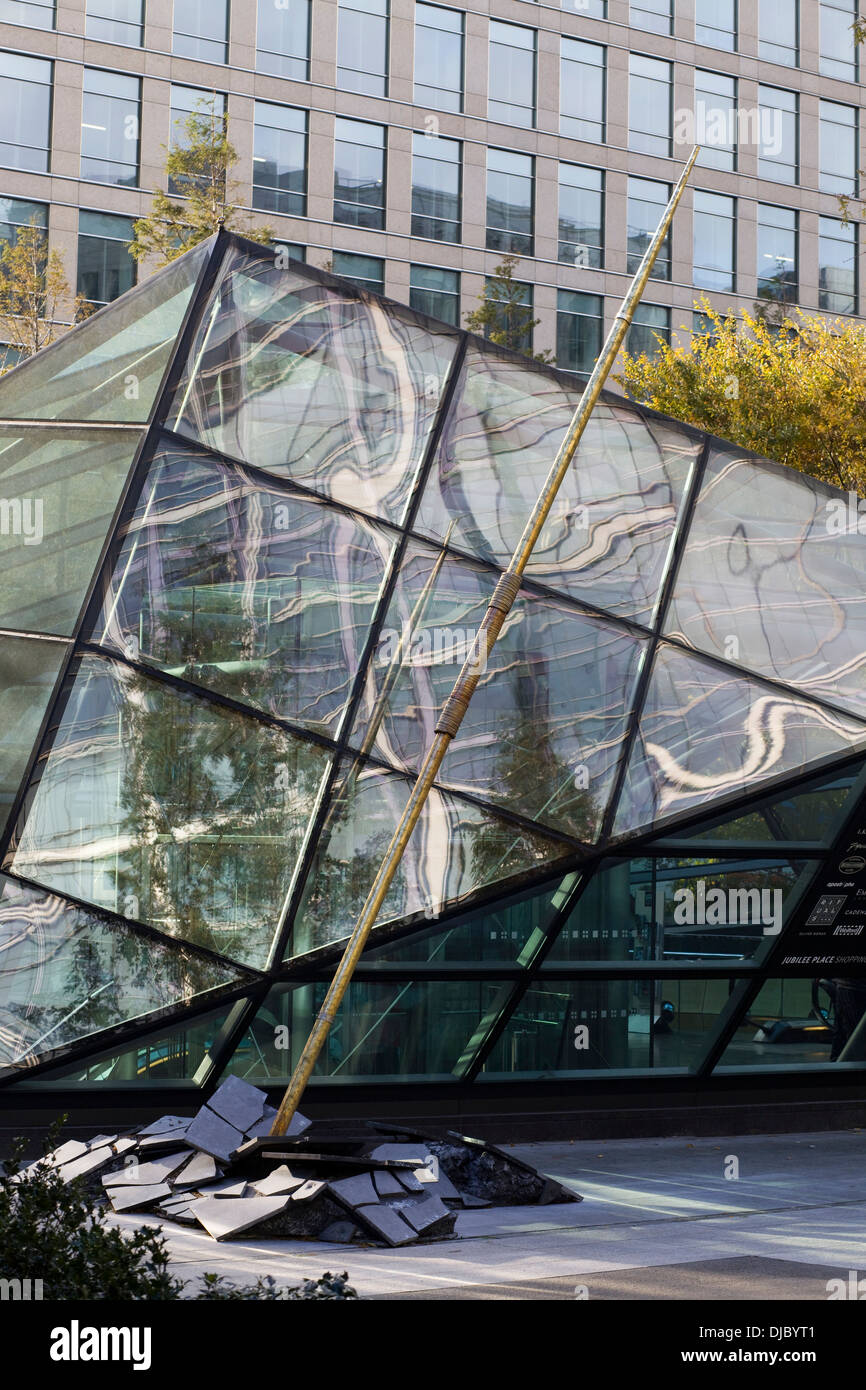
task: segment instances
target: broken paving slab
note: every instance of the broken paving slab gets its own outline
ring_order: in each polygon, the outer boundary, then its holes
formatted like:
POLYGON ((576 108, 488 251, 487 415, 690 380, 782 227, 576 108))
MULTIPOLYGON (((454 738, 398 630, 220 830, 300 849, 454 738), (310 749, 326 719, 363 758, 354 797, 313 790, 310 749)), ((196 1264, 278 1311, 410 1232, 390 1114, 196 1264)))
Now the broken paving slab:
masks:
POLYGON ((377 1161, 406 1162, 422 1168, 426 1167, 431 1156, 431 1149, 415 1144, 388 1143, 379 1145, 366 1154, 366 1158, 377 1161))
POLYGON ((117 1161, 117 1156, 110 1147, 105 1147, 80 1157, 60 1167, 57 1171, 64 1182, 70 1182, 77 1178, 96 1175, 104 1168, 117 1161))
POLYGON ((295 1191, 309 1180, 293 1175, 287 1165, 283 1164, 274 1170, 266 1177, 251 1184, 258 1196, 275 1195, 295 1191))
POLYGON ((355 1237, 363 1234, 361 1228, 351 1221, 347 1220, 334 1222, 321 1231, 318 1238, 323 1241, 331 1243, 351 1243, 355 1237))
POLYGON ((198 1112, 184 1136, 184 1142, 191 1147, 209 1154, 227 1163, 244 1138, 243 1132, 209 1109, 207 1105, 198 1112))
POLYGON ((57 1149, 49 1153, 40 1161, 53 1167, 59 1167, 81 1157, 90 1151, 90 1145, 76 1140, 68 1140, 57 1149))
POLYGON ((113 1210, 118 1213, 146 1207, 157 1203, 171 1192, 167 1184, 163 1184, 126 1188, 111 1188, 108 1193, 113 1210))
POLYGON ((417 1201, 400 1204, 399 1212, 414 1229, 418 1236, 429 1236, 449 1234, 453 1231, 457 1213, 447 1208, 438 1197, 427 1195, 417 1201))
POLYGON ((177 1132, 188 1127, 192 1122, 190 1117, 182 1117, 174 1115, 165 1115, 152 1123, 138 1130, 139 1137, 144 1137, 162 1134, 171 1131, 177 1132))
POLYGON ((308 1202, 318 1197, 328 1185, 325 1181, 319 1180, 307 1180, 302 1186, 291 1193, 291 1200, 294 1202, 308 1202))
POLYGON ((393 1248, 410 1243, 417 1239, 416 1229, 403 1218, 403 1214, 395 1208, 379 1204, 357 1207, 354 1214, 361 1218, 372 1229, 373 1233, 393 1248))
POLYGON ((225 1178, 209 1184, 202 1184, 198 1190, 205 1196, 225 1199, 242 1198, 247 1190, 247 1184, 245 1180, 234 1180, 230 1178, 225 1178))
POLYGON ((229 1075, 207 1101, 208 1108, 243 1134, 262 1119, 267 1103, 266 1093, 233 1075, 229 1075))
POLYGON ((222 1171, 216 1161, 210 1154, 198 1152, 193 1154, 183 1168, 170 1179, 173 1189, 180 1189, 188 1187, 196 1187, 219 1179, 222 1175, 222 1171))
POLYGON ((415 1172, 407 1169, 403 1171, 399 1171, 397 1175, 401 1184, 406 1191, 417 1193, 423 1192, 423 1185, 417 1177, 415 1172))
POLYGON ((404 1195, 406 1190, 396 1175, 388 1170, 378 1170, 373 1173, 374 1184, 379 1197, 384 1197, 400 1195, 404 1195))
POLYGON ((247 1231, 282 1212, 291 1199, 284 1195, 269 1197, 251 1197, 236 1199, 202 1198, 191 1204, 190 1209, 196 1219, 215 1240, 230 1239, 247 1231))
POLYGON ((369 1173, 362 1173, 354 1176, 336 1180, 330 1180, 328 1185, 333 1195, 350 1207, 374 1204, 378 1201, 378 1196, 371 1177, 369 1173))
POLYGON ((109 1174, 103 1178, 103 1185, 107 1188, 117 1186, 143 1186, 165 1182, 187 1162, 188 1153, 184 1151, 162 1159, 156 1159, 145 1163, 127 1162, 123 1168, 109 1174))

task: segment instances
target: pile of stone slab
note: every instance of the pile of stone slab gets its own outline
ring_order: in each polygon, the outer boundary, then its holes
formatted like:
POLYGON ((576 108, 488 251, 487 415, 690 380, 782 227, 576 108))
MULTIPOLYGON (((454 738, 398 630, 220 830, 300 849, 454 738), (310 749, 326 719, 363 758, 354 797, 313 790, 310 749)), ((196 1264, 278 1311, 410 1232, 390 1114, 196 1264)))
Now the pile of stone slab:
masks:
POLYGON ((86 1143, 71 1140, 37 1163, 54 1166, 64 1180, 85 1179, 94 1195, 99 1192, 117 1213, 153 1212, 168 1221, 202 1228, 215 1239, 290 1237, 394 1246, 451 1237, 460 1210, 495 1205, 579 1200, 575 1195, 493 1146, 452 1133, 439 1139, 376 1121, 352 1128, 317 1125, 297 1114, 286 1137, 269 1138, 275 1114, 264 1092, 231 1075, 192 1119, 168 1115, 128 1135, 100 1136, 86 1143))

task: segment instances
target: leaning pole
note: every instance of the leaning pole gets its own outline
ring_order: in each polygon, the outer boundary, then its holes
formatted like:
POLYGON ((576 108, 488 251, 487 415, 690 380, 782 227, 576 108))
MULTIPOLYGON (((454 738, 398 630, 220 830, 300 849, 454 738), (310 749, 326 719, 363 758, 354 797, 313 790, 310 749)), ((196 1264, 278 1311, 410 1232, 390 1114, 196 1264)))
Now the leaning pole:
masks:
POLYGON ((451 741, 455 737, 506 618, 518 594, 527 564, 629 327, 700 150, 695 145, 617 315, 506 571, 501 575, 478 630, 473 646, 438 718, 433 737, 401 817, 294 1070, 270 1132, 272 1137, 285 1136, 318 1058, 451 741))

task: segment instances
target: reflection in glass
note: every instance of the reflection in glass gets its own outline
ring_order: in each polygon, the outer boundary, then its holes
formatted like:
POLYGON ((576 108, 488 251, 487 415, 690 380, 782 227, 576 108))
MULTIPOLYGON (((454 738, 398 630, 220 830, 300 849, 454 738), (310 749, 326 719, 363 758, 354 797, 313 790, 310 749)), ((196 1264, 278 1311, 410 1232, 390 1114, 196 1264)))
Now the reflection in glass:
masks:
POLYGON ((0 627, 65 635, 71 633, 81 608, 139 440, 139 432, 106 432, 93 429, 55 431, 22 427, 0 429, 0 512, 9 518, 3 540, 4 557, 3 582, 0 591, 0 627))
MULTIPOLYGON (((767 980, 728 1044, 714 1074, 746 1069, 794 1068, 799 1070, 834 1062, 834 998, 813 979, 776 978, 767 980)), ((862 1002, 866 1007, 866 993, 862 1002)))
POLYGON ((162 1009, 191 1002, 196 995, 242 978, 237 971, 199 956, 180 945, 168 947, 120 923, 102 919, 37 889, 0 877, 0 1070, 29 1067, 77 1040, 162 1009))
MULTIPOLYGON (((602 401, 596 406, 569 474, 563 483, 527 571, 527 576, 622 616, 648 619, 655 605, 684 488, 698 453, 698 442, 672 425, 643 421, 634 408, 602 401)), ((442 540, 453 522, 453 545, 501 565, 511 556, 572 417, 581 389, 566 390, 557 380, 528 366, 471 348, 420 508, 417 528, 442 540)))
POLYGON ((0 636, 0 833, 6 829, 6 822, 23 777, 67 649, 66 644, 36 641, 0 636))
MULTIPOLYGON (((478 796, 585 841, 596 839, 620 757, 643 643, 614 627, 559 605, 522 595, 514 604, 438 777, 443 785, 478 796)), ((435 551, 410 544, 368 674, 366 697, 356 724, 354 741, 375 739, 374 750, 397 766, 416 771, 430 742, 440 712, 472 647, 495 584, 495 575, 455 560, 440 561, 435 551)))
POLYGON ((717 449, 709 459, 667 619, 665 631, 712 655, 731 658, 755 673, 775 677, 866 717, 866 653, 863 641, 866 607, 863 573, 866 562, 866 539, 850 521, 848 497, 801 473, 717 449))
POLYGON ((84 322, 0 380, 0 418, 143 422, 147 419, 195 283, 213 247, 206 241, 145 281, 119 301, 84 322))
POLYGON ((393 540, 370 523, 359 522, 322 504, 251 484, 240 470, 222 466, 166 442, 158 452, 119 555, 94 635, 97 640, 185 679, 324 733, 335 734, 358 668, 393 540))
MULTIPOLYGON (((547 840, 434 788, 423 810, 376 922, 382 924, 422 913, 432 922, 446 904, 455 904, 478 888, 555 861, 563 855, 563 845, 547 840)), ((350 935, 409 796, 411 783, 404 777, 358 763, 344 765, 331 797, 331 803, 296 920, 290 954, 297 956, 350 935)))
POLYGON ((229 258, 190 356, 190 368, 176 395, 171 427, 231 455, 367 511, 399 521, 433 422, 456 345, 456 335, 433 333, 417 324, 410 313, 338 292, 306 278, 299 266, 275 267, 273 256, 238 253, 229 258))
POLYGON ((619 834, 661 821, 686 809, 702 805, 724 795, 751 790, 768 778, 791 774, 834 754, 839 756, 866 745, 866 726, 799 698, 748 679, 662 644, 659 648, 615 820, 614 833, 619 834))
POLYGON ((12 872, 110 911, 148 922, 161 931, 256 966, 264 966, 326 757, 319 749, 230 711, 182 693, 118 664, 87 655, 74 676, 47 755, 41 761, 9 868, 12 872))

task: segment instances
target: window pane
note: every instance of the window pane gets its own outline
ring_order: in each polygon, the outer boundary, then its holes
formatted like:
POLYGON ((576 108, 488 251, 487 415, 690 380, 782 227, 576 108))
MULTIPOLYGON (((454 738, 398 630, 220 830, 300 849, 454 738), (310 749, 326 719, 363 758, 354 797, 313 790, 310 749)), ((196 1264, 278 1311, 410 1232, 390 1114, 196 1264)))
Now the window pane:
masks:
POLYGON ((853 314, 857 312, 857 225, 852 222, 845 224, 836 219, 821 217, 819 221, 819 308, 835 313, 853 314))
POLYGON ((531 127, 535 125, 535 64, 536 30, 492 20, 490 24, 490 58, 488 119, 516 126, 531 127))
POLYGON ((389 29, 387 0, 339 0, 338 13, 338 55, 337 86, 342 89, 374 96, 387 96, 388 70, 388 37, 389 29))
POLYGON ((560 133, 565 136, 603 144, 605 137, 605 64, 606 50, 602 46, 563 37, 561 53, 561 102, 560 133))
POLYGON ((455 326, 459 326, 459 311, 460 277, 458 272, 434 267, 414 265, 410 268, 411 287, 410 292, 410 307, 455 326))
POLYGON ((824 75, 850 81, 857 81, 857 51, 853 35, 852 28, 856 15, 856 0, 820 0, 820 72, 824 75))
POLYGON ((55 0, 0 0, 0 22, 47 30, 55 28, 55 0))
POLYGON ((634 355, 645 354, 651 358, 660 350, 659 338, 664 343, 670 344, 671 329, 670 324, 670 308, 642 303, 637 308, 627 336, 626 347, 628 352, 634 355))
POLYGON ((307 112, 256 101, 253 167, 253 207, 286 215, 304 216, 306 212, 307 112))
POLYGON ((798 20, 799 0, 759 0, 759 57, 764 60, 790 66, 798 66, 798 20))
POLYGON ((758 167, 760 176, 791 184, 798 184, 798 98, 795 93, 771 87, 759 86, 758 91, 759 102, 760 140, 758 167))
POLYGON ((486 244, 488 249, 531 255, 533 250, 533 160, 531 156, 506 151, 489 149, 487 156, 487 223, 486 244))
POLYGON ((369 290, 375 293, 384 294, 384 259, 340 251, 334 251, 332 259, 333 273, 363 289, 369 290))
POLYGON ((97 308, 116 299, 134 286, 137 268, 127 249, 134 236, 133 220, 106 214, 82 211, 79 216, 77 292, 97 308))
POLYGON ((278 6, 271 0, 258 0, 258 20, 256 65, 258 71, 302 81, 309 77, 309 53, 311 0, 286 0, 278 6))
POLYGON ((228 0, 174 0, 173 12, 174 16, 173 53, 180 56, 221 64, 227 62, 228 50, 228 0))
MULTIPOLYGON (((221 93, 208 92, 201 89, 172 85, 170 92, 171 109, 170 148, 175 149, 189 147, 190 139, 187 124, 193 116, 199 121, 216 124, 225 122, 225 96, 221 93)), ((183 196, 186 191, 187 179, 171 177, 168 181, 168 192, 174 196, 183 196)))
POLYGON ((137 78, 85 68, 82 104, 81 177, 93 181, 129 186, 138 185, 139 122, 140 114, 140 82, 137 78))
POLYGON ((52 65, 50 61, 0 52, 0 165, 38 172, 47 172, 49 165, 52 65))
POLYGON ((693 283, 698 288, 725 291, 734 291, 735 219, 735 199, 724 195, 712 194, 697 190, 694 195, 693 232, 693 283))
POLYGON ((665 156, 671 155, 671 64, 666 62, 631 54, 629 86, 629 147, 640 152, 665 156))
POLYGON ((0 831, 5 831, 11 810, 29 761, 67 649, 66 644, 30 640, 4 636, 0 640, 0 677, 3 693, 4 717, 0 738, 0 831))
POLYGON ((461 226, 461 142, 416 132, 413 137, 412 192, 412 235, 455 243, 460 242, 461 226))
MULTIPOLYGON (((657 228, 671 195, 671 185, 656 181, 630 177, 628 181, 628 215, 627 228, 628 248, 627 271, 631 274, 636 272, 657 228)), ((668 281, 671 277, 671 241, 672 229, 669 230, 661 246, 650 277, 668 281)))
POLYGON ((385 229, 385 127, 337 118, 335 129, 334 221, 376 229, 385 229))
POLYGON ((797 216, 796 211, 759 204, 758 209, 757 262, 758 296, 785 302, 796 302, 798 295, 797 239, 797 216))
POLYGON ((25 200, 0 197, 0 240, 15 244, 21 229, 34 225, 47 231, 48 221, 48 205, 25 200))
POLYGON ((130 46, 141 46, 143 34, 144 0, 87 0, 86 35, 88 39, 130 46))
POLYGON ((603 327, 602 296, 559 289, 557 305, 557 336, 556 365, 563 370, 589 375, 592 370, 601 348, 603 327))
POLYGON ((732 171, 736 168, 737 130, 736 79, 698 69, 695 74, 695 125, 694 140, 703 147, 697 161, 702 166, 732 171))
POLYGON ((603 264, 603 171, 567 164, 559 164, 558 260, 575 266, 600 268, 603 264))
POLYGON ((668 34, 672 33, 673 0, 631 0, 629 11, 629 23, 634 27, 661 34, 668 34))
POLYGON ((438 109, 461 112, 463 100, 463 39, 464 18, 462 12, 417 2, 415 12, 415 44, 414 99, 416 105, 427 105, 438 109))
POLYGON ((697 43, 729 51, 735 51, 737 46, 736 7, 737 0, 695 0, 695 38, 697 43))
POLYGON ((820 125, 820 160, 819 187, 823 191, 839 195, 856 195, 858 182, 858 109, 825 100, 819 103, 820 125))

